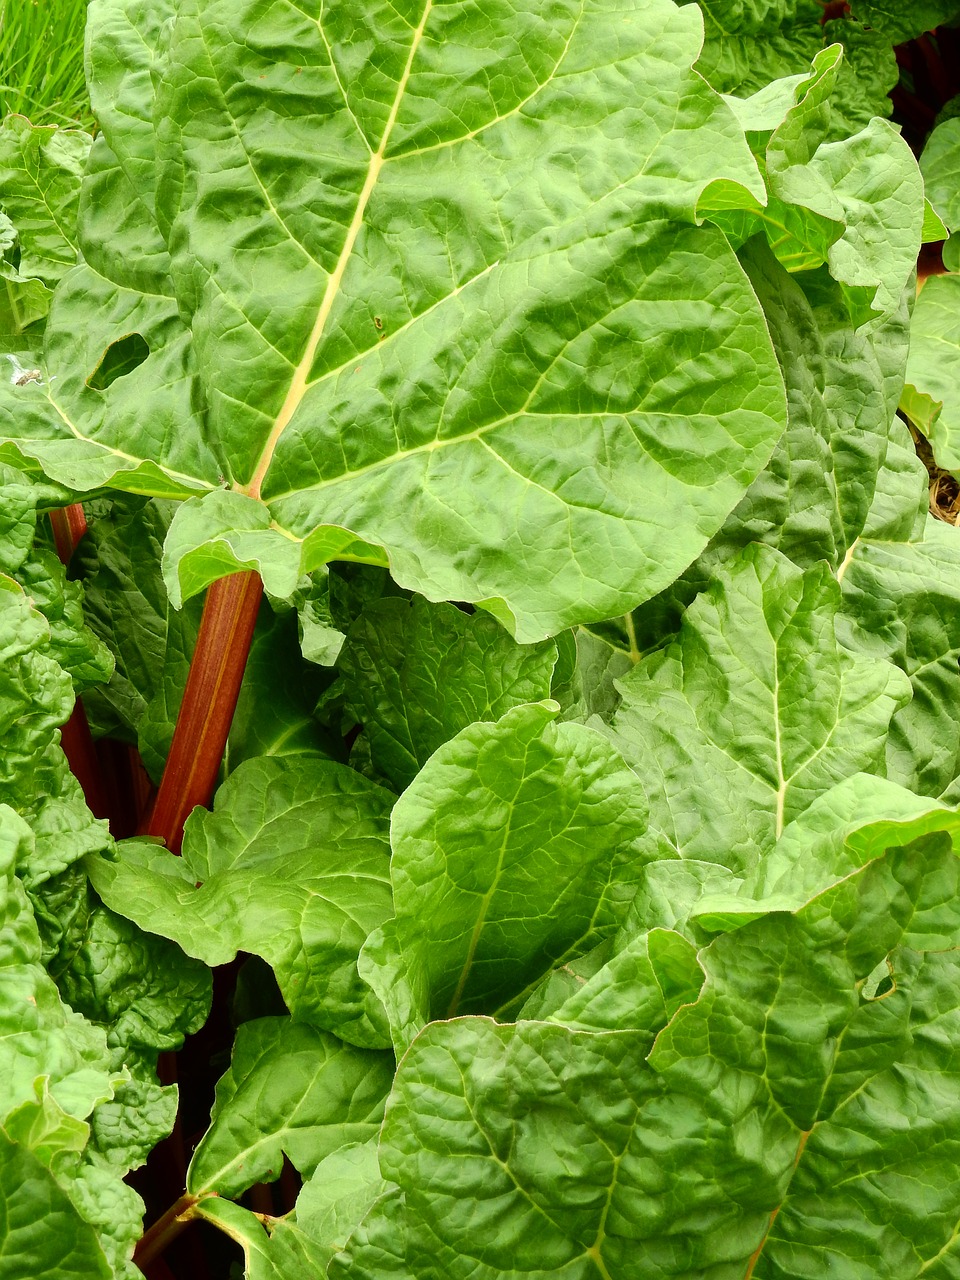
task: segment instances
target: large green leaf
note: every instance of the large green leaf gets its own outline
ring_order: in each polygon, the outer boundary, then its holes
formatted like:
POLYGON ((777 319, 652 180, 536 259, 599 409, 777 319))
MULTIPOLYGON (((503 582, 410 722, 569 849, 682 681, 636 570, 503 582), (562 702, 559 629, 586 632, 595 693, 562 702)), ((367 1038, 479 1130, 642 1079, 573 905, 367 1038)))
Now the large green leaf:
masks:
POLYGON ((726 201, 764 197, 759 173, 731 112, 691 69, 701 40, 698 11, 660 0, 624 12, 615 0, 504 5, 481 15, 423 0, 396 12, 370 3, 362 46, 355 45, 356 8, 278 5, 265 17, 254 4, 180 4, 161 55, 163 11, 143 16, 132 0, 101 0, 91 8, 91 51, 105 141, 93 158, 80 233, 91 263, 63 287, 52 316, 43 381, 6 396, 5 431, 24 453, 76 487, 107 484, 180 496, 227 484, 215 503, 184 506, 167 573, 173 597, 197 593, 213 576, 247 564, 261 569, 272 591, 287 596, 301 573, 344 551, 389 564, 398 580, 430 597, 482 602, 524 640, 623 610, 662 586, 697 553, 764 462, 783 425, 782 389, 757 304, 724 239, 695 224, 703 192, 720 184, 726 201), (158 222, 169 251, 176 307, 165 284, 147 296, 137 254, 98 254, 97 244, 133 244, 132 226, 151 223, 155 187, 158 222), (106 351, 131 358, 110 387, 95 386, 106 351), (108 219, 117 234, 86 235, 97 219, 108 219), (155 153, 162 162, 158 181, 145 177, 155 153))
POLYGON ((368 942, 360 968, 390 1013, 394 1038, 403 1044, 426 1019, 475 1010, 494 1011, 516 1002, 554 964, 579 954, 612 930, 636 887, 632 856, 645 826, 646 806, 639 782, 603 735, 581 725, 555 722, 556 703, 516 707, 496 722, 473 724, 437 750, 398 802, 391 821, 392 873, 396 917, 368 942))
POLYGON ((756 237, 741 249, 740 257, 763 304, 788 391, 788 427, 773 456, 688 577, 700 578, 747 541, 765 541, 805 569, 825 558, 838 570, 869 520, 878 480, 888 453, 909 341, 907 293, 902 294, 900 308, 883 324, 852 332, 840 288, 820 272, 815 287, 810 279, 788 275, 756 237))
POLYGON ((236 769, 218 791, 213 812, 197 809, 187 822, 181 859, 159 845, 134 840, 118 845, 112 859, 88 859, 91 881, 108 905, 146 930, 176 941, 184 951, 212 966, 229 962, 241 949, 260 956, 273 966, 286 1004, 294 1015, 365 1045, 372 1035, 364 1010, 369 995, 356 973, 356 958, 368 934, 389 916, 391 908, 386 824, 394 797, 346 767, 311 756, 254 758, 236 769))
POLYGON ((896 414, 909 343, 909 310, 913 289, 905 290, 898 311, 884 322, 853 331, 841 288, 822 270, 790 276, 757 235, 744 244, 739 255, 763 304, 788 391, 788 427, 769 462, 699 558, 667 590, 628 616, 632 638, 624 634, 619 642, 636 657, 658 649, 678 630, 683 611, 748 542, 761 541, 778 549, 804 570, 826 559, 841 579, 861 537, 901 542, 921 537, 928 507, 927 475, 905 426, 896 414))
MULTIPOLYGON (((819 797, 785 831, 775 847, 738 886, 736 906, 731 895, 723 895, 707 890, 689 914, 703 927, 713 930, 738 926, 759 915, 781 910, 797 911, 819 893, 856 872, 888 847, 907 845, 932 832, 946 832, 956 848, 960 843, 960 817, 943 806, 915 795, 891 781, 864 774, 855 774, 819 797)), ((642 921, 642 913, 633 909, 623 932, 642 921)))
POLYGON ((229 1069, 219 1082, 210 1126, 193 1155, 187 1177, 187 1191, 198 1196, 211 1191, 236 1198, 253 1183, 278 1178, 285 1154, 304 1177, 311 1175, 322 1159, 340 1147, 376 1137, 382 1119, 383 1104, 393 1079, 394 1064, 390 1055, 354 1048, 315 1028, 283 1018, 264 1018, 243 1024, 238 1030, 229 1069))
POLYGON ((616 739, 645 784, 651 803, 651 821, 663 855, 718 862, 737 872, 751 867, 773 845, 787 824, 828 787, 857 770, 883 771, 884 740, 892 713, 909 698, 909 684, 900 671, 885 661, 849 654, 836 642, 835 625, 841 589, 824 563, 802 572, 777 551, 754 543, 722 570, 686 612, 676 642, 642 662, 621 684, 623 701, 614 723, 616 739))
MULTIPOLYGON (((404 1199, 380 1202, 329 1271, 338 1280, 398 1274, 422 1280, 510 1277, 589 1280, 813 1275, 825 1256, 838 1275, 898 1280, 939 1273, 930 1266, 954 1256, 957 1201, 952 1179, 942 1175, 957 1159, 960 1118, 952 1041, 960 1015, 955 944, 960 924, 956 895, 960 866, 947 838, 935 835, 879 855, 794 913, 774 913, 716 941, 699 955, 708 976, 699 999, 678 1009, 647 1058, 650 1035, 626 1030, 589 1032, 536 1021, 502 1027, 479 1017, 433 1023, 420 1034, 400 1065, 381 1140, 381 1168, 404 1191, 404 1199), (873 974, 885 961, 895 981, 888 990, 873 974), (904 1123, 904 1086, 911 1089, 910 1124, 904 1123), (384 1266, 384 1238, 400 1254, 384 1266)), ((650 975, 637 974, 638 1000, 650 975)))

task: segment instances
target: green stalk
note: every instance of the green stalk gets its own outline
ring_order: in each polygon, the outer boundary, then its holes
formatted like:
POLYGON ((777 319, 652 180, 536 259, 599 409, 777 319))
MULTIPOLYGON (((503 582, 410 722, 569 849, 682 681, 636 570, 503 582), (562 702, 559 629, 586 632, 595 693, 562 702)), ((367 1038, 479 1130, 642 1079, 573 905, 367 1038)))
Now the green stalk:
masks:
POLYGON ((143 1271, 185 1230, 189 1223, 199 1216, 196 1208, 200 1197, 185 1193, 145 1232, 138 1243, 134 1252, 133 1263, 143 1271))

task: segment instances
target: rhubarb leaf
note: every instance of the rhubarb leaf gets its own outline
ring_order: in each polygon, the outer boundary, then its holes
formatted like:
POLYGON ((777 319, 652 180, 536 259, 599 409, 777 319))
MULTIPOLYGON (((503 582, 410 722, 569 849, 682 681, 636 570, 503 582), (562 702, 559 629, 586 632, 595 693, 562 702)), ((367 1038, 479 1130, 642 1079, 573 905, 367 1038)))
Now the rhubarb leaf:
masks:
POLYGON ((955 117, 942 121, 929 135, 920 158, 920 169, 924 180, 925 194, 950 233, 960 228, 960 119, 955 117))
POLYGON ((834 636, 841 588, 823 563, 803 572, 776 551, 755 543, 727 566, 687 610, 676 642, 641 662, 620 685, 624 700, 614 722, 615 739, 645 784, 661 855, 719 862, 738 872, 751 867, 774 843, 786 825, 819 794, 854 771, 883 771, 884 740, 892 713, 910 697, 907 678, 888 662, 847 653, 834 636))
POLYGON ((63 283, 51 314, 42 382, 4 396, 4 432, 22 454, 77 488, 107 484, 176 497, 207 491, 210 502, 185 504, 171 535, 166 573, 175 602, 242 565, 259 568, 271 593, 288 598, 303 574, 344 553, 390 566, 396 580, 432 599, 470 600, 492 611, 520 640, 537 640, 574 622, 620 612, 662 587, 697 554, 765 461, 784 424, 782 386, 758 306, 724 238, 696 223, 699 208, 765 198, 759 173, 730 110, 691 69, 702 40, 698 11, 659 0, 626 16, 614 0, 566 3, 547 15, 534 3, 449 27, 445 9, 426 3, 407 19, 373 7, 366 19, 376 63, 357 58, 351 18, 327 9, 319 22, 288 6, 262 16, 234 3, 180 5, 164 29, 165 8, 144 21, 144 51, 133 49, 138 6, 101 0, 92 10, 91 60, 109 156, 98 144, 80 222, 88 262, 63 283), (170 255, 170 280, 149 294, 121 253, 96 255, 95 244, 133 241, 123 215, 148 220, 156 191, 157 223, 170 255), (156 154, 160 165, 138 202, 138 180, 156 154), (118 236, 90 232, 108 213, 118 236), (231 173, 223 200, 210 187, 231 173), (256 87, 251 95, 224 92, 238 83, 256 87))
MULTIPOLYGON (((344 1246, 354 1229, 371 1206, 392 1188, 380 1174, 376 1139, 367 1142, 343 1147, 325 1158, 305 1185, 298 1198, 293 1220, 300 1232, 308 1235, 315 1247, 324 1251, 323 1264, 344 1246)), ((273 1239, 283 1238, 279 1227, 273 1239)))
POLYGON ((260 956, 273 967, 290 1013, 353 1042, 381 1046, 385 1041, 371 1030, 365 1011, 370 995, 356 973, 357 956, 368 934, 392 912, 386 825, 394 797, 346 767, 311 756, 251 759, 234 771, 219 790, 212 813, 197 809, 187 822, 182 858, 173 858, 159 845, 133 840, 117 845, 114 859, 87 859, 92 884, 108 906, 147 930, 177 942, 187 953, 213 966, 229 962, 241 950, 260 956))
POLYGON ((634 891, 637 874, 630 864, 635 846, 645 827, 646 805, 639 782, 600 733, 580 725, 555 722, 556 704, 542 703, 509 710, 498 722, 471 725, 437 750, 396 804, 391 823, 391 869, 396 917, 368 943, 360 968, 392 1016, 392 1032, 402 1044, 419 1022, 468 1010, 495 1011, 520 1000, 552 965, 582 953, 612 930, 634 891))
POLYGON ((761 1264, 771 1276, 826 1254, 836 1268, 884 1259, 883 1276, 920 1275, 924 1261, 951 1247, 955 1223, 952 1190, 936 1173, 960 1126, 954 1099, 957 1068, 950 1047, 959 1015, 956 952, 934 950, 960 926, 955 890, 960 864, 943 837, 931 836, 907 849, 891 849, 793 915, 778 912, 719 938, 699 955, 707 976, 700 999, 681 1006, 648 1055, 649 1036, 631 1031, 586 1032, 540 1022, 501 1026, 480 1017, 433 1023, 419 1035, 400 1064, 381 1139, 381 1170, 403 1190, 402 1231, 397 1228, 398 1201, 380 1201, 328 1272, 338 1280, 405 1272, 379 1263, 377 1218, 411 1274, 482 1280, 512 1274, 585 1277, 701 1276, 721 1267, 742 1274, 761 1264), (938 1102, 907 1128, 890 1097, 922 1078, 938 1102), (887 959, 895 982, 888 991, 866 979, 887 959))
POLYGON ((17 229, 20 247, 19 273, 23 278, 39 280, 48 287, 52 287, 78 262, 77 218, 83 169, 91 144, 90 135, 82 130, 32 125, 24 116, 10 115, 0 124, 0 204, 17 229))
POLYGON ((889 42, 849 17, 824 21, 824 7, 812 0, 704 0, 706 38, 697 69, 720 91, 743 98, 765 90, 770 83, 801 73, 825 46, 842 45, 844 54, 831 95, 827 133, 834 140, 859 132, 873 116, 889 117, 892 107, 887 95, 898 81, 898 66, 889 42))
POLYGON ((960 691, 960 536, 954 528, 931 518, 923 541, 914 543, 859 542, 843 576, 844 609, 849 619, 848 648, 894 662, 910 679, 913 698, 892 717, 886 751, 887 776, 924 796, 940 796, 960 774, 960 745, 957 741, 954 710, 960 691))
POLYGON ((321 1160, 340 1147, 377 1136, 394 1071, 392 1056, 346 1046, 329 1034, 285 1018, 264 1018, 242 1024, 238 1031, 228 1072, 219 1080, 210 1126, 193 1155, 187 1177, 187 1190, 194 1195, 209 1191, 235 1198, 256 1182, 278 1178, 285 1154, 304 1177, 311 1175, 321 1160))
POLYGON ((960 471, 960 398, 957 394, 957 376, 960 371, 960 275, 946 275, 929 278, 918 296, 912 319, 910 351, 905 379, 915 392, 929 397, 933 408, 930 422, 925 428, 935 459, 940 466, 951 471, 960 471))

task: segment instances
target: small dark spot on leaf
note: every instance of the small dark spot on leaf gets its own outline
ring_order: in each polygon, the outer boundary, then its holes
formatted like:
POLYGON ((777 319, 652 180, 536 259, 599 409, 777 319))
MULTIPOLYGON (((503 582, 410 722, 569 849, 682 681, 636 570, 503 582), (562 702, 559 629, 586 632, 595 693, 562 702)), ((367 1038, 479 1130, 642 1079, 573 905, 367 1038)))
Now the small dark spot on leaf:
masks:
POLYGON ((384 326, 381 316, 374 316, 374 324, 378 331, 382 331, 384 326))

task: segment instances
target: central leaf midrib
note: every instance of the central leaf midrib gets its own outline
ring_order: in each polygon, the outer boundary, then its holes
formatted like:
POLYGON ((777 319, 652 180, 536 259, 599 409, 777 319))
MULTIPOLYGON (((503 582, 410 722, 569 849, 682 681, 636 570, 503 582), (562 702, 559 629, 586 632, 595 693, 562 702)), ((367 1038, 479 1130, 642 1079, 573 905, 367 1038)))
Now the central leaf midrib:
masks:
POLYGON ((377 183, 391 135, 433 5, 433 0, 426 0, 420 22, 413 35, 406 63, 399 80, 396 93, 377 150, 371 155, 365 180, 337 262, 330 276, 302 357, 294 371, 287 394, 259 457, 250 481, 244 486, 237 486, 239 492, 256 499, 260 498, 261 489, 279 440, 307 392, 309 374, 362 227, 367 206, 377 183))

